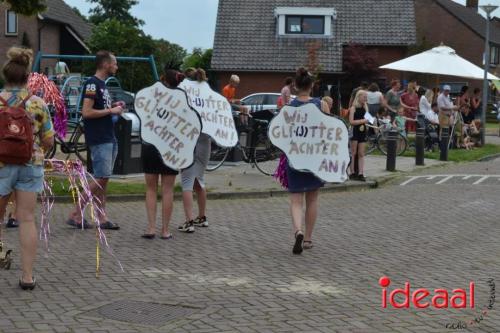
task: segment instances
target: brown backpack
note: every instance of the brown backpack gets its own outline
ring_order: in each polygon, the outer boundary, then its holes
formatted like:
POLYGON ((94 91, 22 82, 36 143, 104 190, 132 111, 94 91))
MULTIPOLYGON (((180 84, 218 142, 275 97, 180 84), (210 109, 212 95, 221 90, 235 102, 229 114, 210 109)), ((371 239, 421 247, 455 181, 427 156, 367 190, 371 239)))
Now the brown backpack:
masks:
POLYGON ((21 103, 16 106, 9 106, 6 100, 0 97, 0 103, 4 104, 0 108, 0 162, 7 164, 23 165, 30 162, 32 158, 34 141, 33 119, 25 109, 25 104, 31 96, 29 94, 21 103))

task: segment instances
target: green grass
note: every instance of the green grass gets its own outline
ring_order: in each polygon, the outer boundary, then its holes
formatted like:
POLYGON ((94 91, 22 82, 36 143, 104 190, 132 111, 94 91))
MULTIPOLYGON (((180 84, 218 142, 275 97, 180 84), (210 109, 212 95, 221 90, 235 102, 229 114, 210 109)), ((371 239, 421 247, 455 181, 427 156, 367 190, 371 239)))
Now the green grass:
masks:
MULTIPOLYGON (((116 182, 111 180, 108 185, 107 195, 124 195, 145 194, 146 188, 145 183, 123 182, 116 182)), ((65 179, 52 177, 48 179, 51 183, 52 189, 56 196, 66 196, 71 195, 69 188, 69 182, 65 179)), ((174 188, 174 192, 182 192, 181 184, 176 184, 174 188)))
MULTIPOLYGON (((449 150, 448 155, 448 160, 455 162, 469 162, 476 161, 482 158, 492 155, 496 154, 500 154, 500 145, 487 144, 483 147, 475 148, 471 150, 459 149, 453 149, 449 150)), ((440 151, 434 152, 426 152, 424 156, 427 159, 434 159, 438 160, 440 157, 440 151)), ((407 150, 403 156, 410 157, 415 157, 415 151, 412 150, 410 151, 407 150)))

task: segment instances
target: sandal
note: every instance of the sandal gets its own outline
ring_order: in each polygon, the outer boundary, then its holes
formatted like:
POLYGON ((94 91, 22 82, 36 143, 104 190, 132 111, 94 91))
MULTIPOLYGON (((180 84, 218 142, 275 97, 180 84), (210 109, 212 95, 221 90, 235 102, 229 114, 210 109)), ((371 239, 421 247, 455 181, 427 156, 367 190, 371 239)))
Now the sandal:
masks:
POLYGON ((34 276, 33 278, 33 282, 29 283, 23 282, 21 277, 19 280, 19 285, 22 290, 33 290, 36 286, 36 280, 34 276))
POLYGON ((173 239, 173 235, 170 233, 165 236, 162 235, 160 238, 164 240, 168 240, 173 239))
POLYGON ((153 239, 157 236, 154 234, 144 234, 140 237, 147 239, 153 239))
POLYGON ((303 244, 304 236, 302 232, 303 231, 297 230, 295 234, 295 243, 293 249, 293 254, 301 254, 303 251, 303 244))
POLYGON ((305 250, 310 249, 314 248, 313 247, 313 245, 312 241, 304 241, 303 243, 303 247, 305 250))
POLYGON ((106 221, 108 222, 102 223, 100 225, 100 229, 115 230, 119 230, 120 228, 117 224, 110 221, 106 221))
MULTIPOLYGON (((80 223, 76 222, 73 218, 71 218, 67 220, 66 223, 67 224, 74 227, 81 229, 82 229, 82 223, 80 223)), ((83 229, 91 229, 92 227, 92 225, 85 219, 83 219, 83 229)))

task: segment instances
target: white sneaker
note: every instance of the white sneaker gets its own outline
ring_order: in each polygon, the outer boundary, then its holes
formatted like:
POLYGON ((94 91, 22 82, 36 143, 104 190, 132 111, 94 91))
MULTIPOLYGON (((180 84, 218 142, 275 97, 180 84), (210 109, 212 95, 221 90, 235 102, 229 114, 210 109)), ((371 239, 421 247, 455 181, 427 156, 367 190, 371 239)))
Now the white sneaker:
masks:
POLYGON ((179 231, 188 233, 192 233, 196 230, 195 229, 193 221, 187 221, 178 227, 178 229, 179 231))
POLYGON ((197 217, 193 222, 194 226, 201 227, 207 227, 209 226, 208 221, 206 217, 207 216, 202 216, 204 217, 197 217))

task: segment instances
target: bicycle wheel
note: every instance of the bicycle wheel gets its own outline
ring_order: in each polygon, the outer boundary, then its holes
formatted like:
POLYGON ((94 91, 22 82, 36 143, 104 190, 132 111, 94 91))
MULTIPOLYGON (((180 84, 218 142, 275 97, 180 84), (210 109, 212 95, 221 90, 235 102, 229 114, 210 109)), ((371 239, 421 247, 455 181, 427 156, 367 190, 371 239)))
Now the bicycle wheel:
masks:
POLYGON ((377 147, 377 140, 378 136, 376 135, 371 135, 367 137, 366 146, 366 150, 365 154, 367 155, 373 152, 377 147))
POLYGON ((266 175, 272 176, 276 170, 279 164, 280 156, 282 152, 270 142, 270 141, 267 137, 258 141, 254 150, 254 156, 253 160, 254 164, 260 172, 266 175))
POLYGON ((74 141, 71 143, 73 148, 73 151, 83 164, 86 165, 87 163, 87 147, 84 136, 83 129, 80 125, 75 130, 76 132, 74 137, 74 141))
MULTIPOLYGON (((397 138, 396 149, 396 155, 399 156, 403 154, 406 150, 408 146, 408 142, 406 138, 400 133, 399 133, 397 138)), ((378 137, 378 147, 381 152, 385 155, 387 155, 387 140, 388 134, 379 134, 378 137)))
POLYGON ((212 139, 211 146, 211 150, 209 162, 206 168, 206 171, 213 171, 219 168, 225 161, 231 149, 232 148, 227 148, 221 147, 215 144, 213 140, 212 139))

